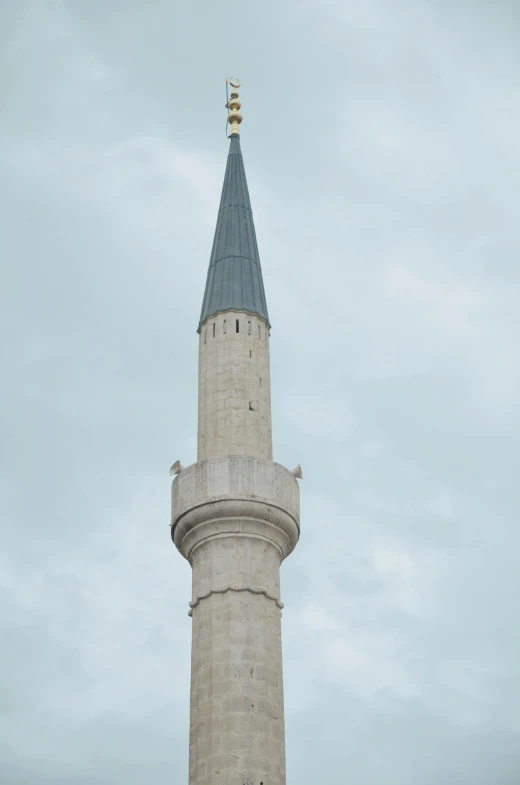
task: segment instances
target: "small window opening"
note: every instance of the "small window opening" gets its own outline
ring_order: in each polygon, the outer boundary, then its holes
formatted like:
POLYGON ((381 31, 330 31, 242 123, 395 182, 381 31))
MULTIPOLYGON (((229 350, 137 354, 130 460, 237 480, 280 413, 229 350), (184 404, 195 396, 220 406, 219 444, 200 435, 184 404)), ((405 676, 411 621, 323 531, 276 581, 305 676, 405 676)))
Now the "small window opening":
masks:
POLYGON ((258 338, 261 339, 261 327, 262 326, 258 325, 258 338))
POLYGON ((239 321, 237 318, 236 323, 236 333, 239 333, 239 321))
POLYGON ((223 320, 223 331, 225 335, 227 332, 227 320, 223 320))
POLYGON ((216 333, 216 323, 213 323, 213 337, 215 337, 216 333))
POLYGON ((260 377, 259 383, 260 381, 260 387, 262 387, 262 378, 260 377))
POLYGON ((254 411, 253 403, 250 400, 249 405, 249 411, 254 411))
POLYGON ((206 328, 204 335, 204 342, 206 345, 207 339, 207 330, 206 328))
POLYGON ((251 335, 252 331, 252 325, 250 321, 248 321, 248 334, 251 335))
POLYGON ((250 350, 250 358, 252 358, 252 350, 250 350))

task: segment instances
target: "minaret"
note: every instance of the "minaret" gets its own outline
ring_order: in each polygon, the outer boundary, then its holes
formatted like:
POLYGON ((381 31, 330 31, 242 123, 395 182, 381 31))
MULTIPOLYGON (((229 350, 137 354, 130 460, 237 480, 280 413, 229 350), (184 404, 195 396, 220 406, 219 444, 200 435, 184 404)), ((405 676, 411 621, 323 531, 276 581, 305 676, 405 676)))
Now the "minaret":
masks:
POLYGON ((192 656, 190 722, 189 785, 286 785, 281 636, 280 564, 295 548, 299 535, 299 467, 291 472, 272 460, 269 344, 270 327, 254 225, 240 145, 238 83, 228 80, 232 90, 228 106, 231 129, 229 153, 199 326, 198 450, 197 463, 185 468, 177 462, 172 468, 172 541, 192 566, 192 656))

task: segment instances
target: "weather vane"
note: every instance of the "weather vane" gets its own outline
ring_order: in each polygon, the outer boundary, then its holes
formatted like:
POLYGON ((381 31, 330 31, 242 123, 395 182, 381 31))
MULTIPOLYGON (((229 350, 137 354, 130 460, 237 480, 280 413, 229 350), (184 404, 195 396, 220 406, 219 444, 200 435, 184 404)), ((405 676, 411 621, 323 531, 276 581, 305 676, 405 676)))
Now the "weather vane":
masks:
POLYGON ((239 134, 239 125, 242 121, 242 114, 238 111, 241 107, 241 103, 239 99, 238 88, 240 88, 240 81, 233 77, 226 78, 226 94, 227 100, 226 107, 229 111, 226 124, 226 133, 228 122, 231 126, 231 135, 235 134, 239 134), (231 87, 232 92, 229 96, 229 87, 231 87))

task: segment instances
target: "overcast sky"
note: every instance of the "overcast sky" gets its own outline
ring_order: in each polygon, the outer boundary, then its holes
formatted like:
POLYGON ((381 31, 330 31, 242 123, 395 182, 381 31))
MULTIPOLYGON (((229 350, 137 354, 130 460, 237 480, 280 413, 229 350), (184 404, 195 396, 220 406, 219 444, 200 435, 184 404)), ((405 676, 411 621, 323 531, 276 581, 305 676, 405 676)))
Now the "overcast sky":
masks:
POLYGON ((187 783, 191 622, 188 616, 191 570, 170 542, 170 465, 178 458, 186 465, 196 460, 197 326, 226 160, 225 76, 242 79, 242 143, 271 317, 274 460, 303 467, 301 541, 282 569, 283 624, 288 784, 343 783, 355 785, 517 785, 520 780, 519 358, 520 9, 516 0, 299 0, 254 2, 153 0, 5 0, 0 3, 2 126, 0 131, 2 380, 0 612, 4 629, 0 651, 0 753, 2 783, 16 785, 181 785, 187 783))

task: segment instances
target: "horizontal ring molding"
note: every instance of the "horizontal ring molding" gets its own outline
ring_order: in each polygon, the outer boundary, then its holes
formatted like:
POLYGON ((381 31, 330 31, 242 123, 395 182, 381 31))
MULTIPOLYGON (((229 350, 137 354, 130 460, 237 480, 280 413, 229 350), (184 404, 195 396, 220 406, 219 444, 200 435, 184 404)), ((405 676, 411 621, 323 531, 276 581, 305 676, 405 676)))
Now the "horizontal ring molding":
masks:
POLYGON ((280 599, 264 590, 255 588, 250 586, 239 586, 229 585, 225 587, 213 589, 202 595, 197 596, 196 600, 189 603, 190 609, 187 615, 192 616, 192 610, 203 600, 208 598, 213 594, 223 594, 229 592, 249 592, 258 595, 263 595, 268 599, 274 601, 278 608, 283 609, 285 605, 279 600, 280 599))

